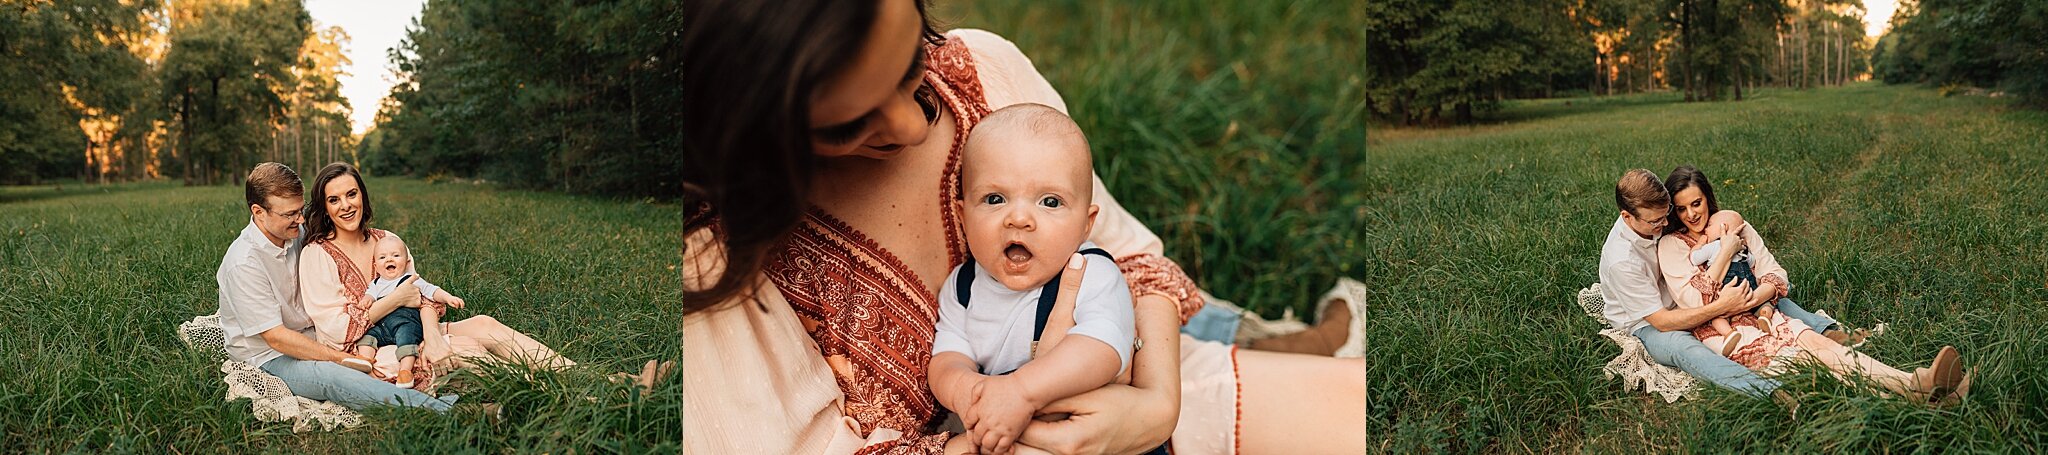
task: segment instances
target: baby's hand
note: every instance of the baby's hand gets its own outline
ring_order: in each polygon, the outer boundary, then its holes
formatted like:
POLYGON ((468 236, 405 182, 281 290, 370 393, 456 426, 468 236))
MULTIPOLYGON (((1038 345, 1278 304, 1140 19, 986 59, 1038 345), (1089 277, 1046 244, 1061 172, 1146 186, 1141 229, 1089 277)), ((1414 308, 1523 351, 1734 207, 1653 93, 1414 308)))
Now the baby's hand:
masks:
POLYGON ((976 438, 978 451, 985 454, 1006 454, 1010 452, 1017 438, 1022 432, 1039 406, 1026 396, 1023 385, 1009 376, 993 376, 977 384, 974 393, 976 402, 969 412, 973 414, 975 423, 971 429, 976 438))
POLYGON ((459 309, 464 307, 465 301, 461 298, 452 294, 446 294, 446 304, 451 307, 459 309))

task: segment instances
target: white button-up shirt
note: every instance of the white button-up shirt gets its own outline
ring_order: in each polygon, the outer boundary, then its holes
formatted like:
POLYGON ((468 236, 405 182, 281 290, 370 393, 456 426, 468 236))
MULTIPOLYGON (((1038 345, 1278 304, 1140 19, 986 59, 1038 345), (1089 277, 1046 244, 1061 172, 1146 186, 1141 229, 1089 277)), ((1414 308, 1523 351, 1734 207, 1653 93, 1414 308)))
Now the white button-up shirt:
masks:
POLYGON ((252 222, 237 237, 224 256, 216 276, 219 291, 219 309, 226 350, 229 357, 258 366, 284 355, 268 345, 259 335, 263 332, 280 325, 310 337, 314 334, 313 325, 299 299, 297 273, 297 264, 305 233, 281 247, 273 244, 252 222))
POLYGON ((1648 315, 1670 307, 1672 301, 1664 287, 1658 284, 1662 276, 1658 268, 1657 247, 1658 242, 1656 238, 1645 239, 1627 226, 1623 219, 1618 216, 1603 246, 1599 266, 1599 276, 1605 305, 1603 315, 1611 327, 1631 333, 1646 324, 1644 320, 1648 315))

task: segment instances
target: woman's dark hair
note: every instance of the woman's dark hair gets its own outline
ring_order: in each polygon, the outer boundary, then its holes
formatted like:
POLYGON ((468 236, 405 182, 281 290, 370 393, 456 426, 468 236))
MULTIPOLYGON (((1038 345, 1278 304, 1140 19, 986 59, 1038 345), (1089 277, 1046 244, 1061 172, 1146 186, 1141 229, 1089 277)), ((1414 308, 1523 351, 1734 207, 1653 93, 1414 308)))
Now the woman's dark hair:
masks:
POLYGON ((1705 201, 1709 217, 1718 211, 1718 206, 1710 180, 1703 172, 1691 165, 1681 165, 1671 172, 1664 182, 1669 193, 1673 199, 1670 215, 1673 221, 1668 223, 1665 228, 1665 234, 1671 234, 1680 232, 1686 228, 1683 223, 1677 221, 1677 213, 1684 209, 1676 203, 1676 194, 1685 189, 1695 187, 1699 188, 1705 201))
POLYGON ((346 163, 336 162, 322 168, 312 183, 305 211, 305 229, 308 242, 332 240, 337 233, 335 225, 326 209, 326 185, 331 181, 342 176, 348 176, 356 181, 362 201, 359 209, 360 231, 366 241, 371 237, 369 227, 373 216, 371 195, 358 169, 346 163))
MULTIPOLYGON (((782 241, 800 222, 816 162, 812 149, 809 104, 815 89, 860 53, 879 12, 878 0, 694 0, 684 3, 681 54, 682 89, 686 92, 681 119, 684 149, 684 236, 707 228, 724 250, 724 268, 715 281, 684 291, 684 313, 705 310, 752 288, 749 278, 763 266, 773 246, 782 241)), ((924 22, 923 38, 929 46, 943 45, 944 39, 929 21, 924 0, 915 0, 917 12, 924 22)), ((935 119, 937 104, 929 87, 920 87, 918 99, 930 119, 935 119)))

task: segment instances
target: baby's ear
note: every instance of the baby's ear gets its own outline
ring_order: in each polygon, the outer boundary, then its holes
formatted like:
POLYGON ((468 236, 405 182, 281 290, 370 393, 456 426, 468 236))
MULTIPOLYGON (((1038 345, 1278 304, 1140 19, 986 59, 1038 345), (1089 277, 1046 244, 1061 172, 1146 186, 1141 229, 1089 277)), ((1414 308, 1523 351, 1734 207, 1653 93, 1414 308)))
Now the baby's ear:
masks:
POLYGON ((1088 221, 1085 226, 1084 231, 1084 237, 1092 234, 1092 229, 1097 219, 1097 215, 1099 214, 1099 205, 1093 204, 1091 203, 1088 207, 1088 221))

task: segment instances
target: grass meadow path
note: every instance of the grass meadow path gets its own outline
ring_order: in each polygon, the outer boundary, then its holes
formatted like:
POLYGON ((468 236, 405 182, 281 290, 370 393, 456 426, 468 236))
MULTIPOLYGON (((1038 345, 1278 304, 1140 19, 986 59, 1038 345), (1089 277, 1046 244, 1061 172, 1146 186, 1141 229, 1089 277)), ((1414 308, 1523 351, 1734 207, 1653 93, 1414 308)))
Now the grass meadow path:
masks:
POLYGON ((1999 98, 1940 96, 1930 89, 1863 84, 1808 91, 1762 90, 1743 102, 1682 103, 1673 94, 1529 102, 1508 106, 1502 123, 1469 128, 1375 130, 1369 133, 1366 177, 1367 282, 1373 284, 1370 431, 1382 452, 1827 452, 2026 451, 2048 446, 2048 342, 2041 334, 2048 310, 2048 114, 2007 109, 1999 98), (1791 298, 1863 328, 1888 323, 1889 330, 1862 350, 1904 370, 1925 366, 1940 345, 1954 344, 1978 375, 1968 403, 1956 409, 1931 410, 1853 390, 1811 370, 1782 377, 1801 404, 1795 417, 1773 402, 1708 389, 1700 399, 1668 404, 1601 377, 1600 366, 1619 350, 1594 333, 1603 326, 1572 306, 1573 292, 1597 280, 1598 248, 1615 217, 1612 184, 1628 168, 1648 168, 1662 176, 1679 164, 1696 164, 1714 179, 1721 207, 1745 213, 1792 275, 1791 298))
POLYGON ((656 453, 680 451, 681 381, 673 379, 644 397, 601 378, 610 372, 633 371, 649 359, 680 359, 678 271, 680 216, 674 205, 592 199, 462 184, 369 178, 374 213, 371 225, 404 235, 415 252, 420 273, 470 302, 452 318, 488 313, 591 368, 535 375, 531 381, 505 371, 472 378, 443 389, 469 402, 501 403, 506 419, 492 426, 477 412, 374 411, 365 426, 341 432, 293 434, 289 424, 263 424, 251 416, 248 401, 225 402, 219 360, 184 347, 176 337, 176 324, 217 309, 215 274, 223 253, 248 220, 240 187, 185 187, 170 183, 0 188, 0 392, 0 452, 232 452, 443 453, 484 450, 656 453))

